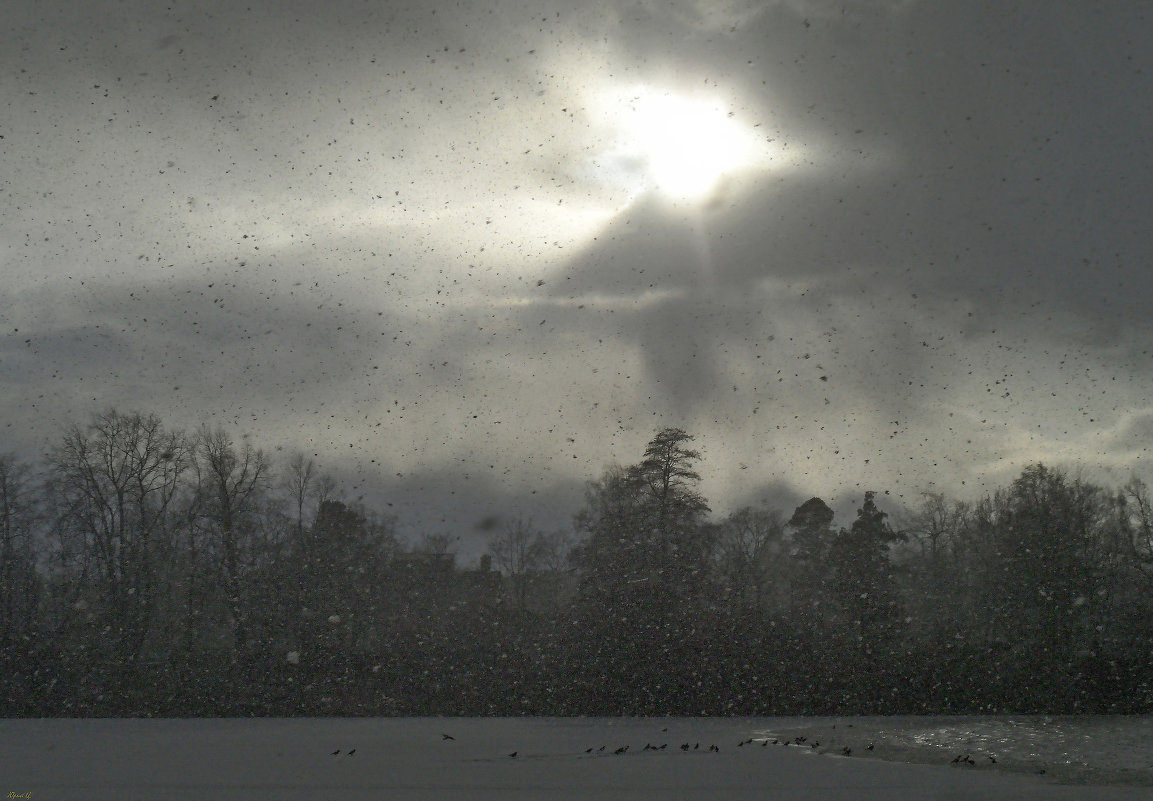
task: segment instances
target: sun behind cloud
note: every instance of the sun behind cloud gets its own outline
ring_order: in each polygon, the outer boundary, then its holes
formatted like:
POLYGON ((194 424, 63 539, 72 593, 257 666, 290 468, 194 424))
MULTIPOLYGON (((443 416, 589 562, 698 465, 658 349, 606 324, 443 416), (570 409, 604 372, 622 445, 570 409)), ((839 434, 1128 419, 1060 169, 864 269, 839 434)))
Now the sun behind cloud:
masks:
POLYGON ((606 182, 625 186, 637 194, 652 188, 676 200, 694 200, 708 196, 724 176, 740 169, 751 167, 765 155, 759 141, 750 127, 741 125, 719 99, 691 97, 644 86, 604 94, 599 100, 596 113, 609 132, 607 146, 595 159, 598 171, 606 182))

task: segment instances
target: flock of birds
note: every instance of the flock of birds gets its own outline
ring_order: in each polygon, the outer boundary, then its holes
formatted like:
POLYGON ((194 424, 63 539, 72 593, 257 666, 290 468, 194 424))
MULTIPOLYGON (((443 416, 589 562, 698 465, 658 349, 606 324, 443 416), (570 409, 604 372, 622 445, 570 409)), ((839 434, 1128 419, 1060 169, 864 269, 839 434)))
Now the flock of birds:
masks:
MULTIPOLYGON (((806 736, 800 735, 784 740, 778 738, 749 738, 737 743, 737 747, 743 747, 758 742, 762 748, 771 745, 790 747, 807 747, 813 750, 820 748, 821 744, 816 740, 810 742, 806 736)), ((958 754, 950 763, 955 766, 976 766, 977 762, 971 754, 958 754)), ((666 742, 658 746, 647 742, 640 751, 664 751, 670 745, 666 742)), ((684 752, 701 750, 700 743, 682 742, 678 748, 684 752)), ((608 748, 606 744, 585 749, 584 754, 589 755, 604 753, 608 748)), ((343 754, 348 757, 355 756, 357 749, 353 748, 347 751, 336 749, 329 754, 335 757, 343 754)), ((611 754, 619 756, 629 752, 631 746, 627 744, 614 749, 611 754)), ((708 745, 705 750, 710 753, 719 753, 721 749, 716 743, 708 745)), ((840 749, 840 755, 847 757, 852 756, 852 747, 845 746, 840 749)), ((442 741, 455 741, 453 734, 441 733, 442 741)), ((872 741, 863 748, 867 752, 873 752, 876 746, 872 741)), ((519 750, 506 753, 508 758, 514 759, 518 758, 519 750)), ((985 755, 990 764, 997 764, 996 758, 991 755, 985 755)), ((667 728, 663 728, 661 732, 667 732, 667 728)))

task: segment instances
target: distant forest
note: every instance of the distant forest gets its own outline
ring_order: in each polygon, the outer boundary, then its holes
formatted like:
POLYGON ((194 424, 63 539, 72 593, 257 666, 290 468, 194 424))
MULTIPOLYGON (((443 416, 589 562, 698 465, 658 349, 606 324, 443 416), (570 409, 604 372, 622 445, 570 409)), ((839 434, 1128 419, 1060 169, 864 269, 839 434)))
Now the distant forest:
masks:
POLYGON ((478 567, 459 567, 443 533, 404 544, 389 516, 343 499, 340 487, 303 453, 274 460, 245 437, 209 427, 190 433, 168 428, 154 415, 110 410, 63 431, 39 464, 0 455, 0 716, 717 715, 990 713, 1153 713, 1153 497, 1140 479, 1109 489, 1039 464, 974 503, 926 493, 908 523, 895 528, 873 492, 864 492, 855 520, 839 528, 827 503, 814 497, 792 511, 750 506, 716 519, 700 491, 692 435, 673 427, 656 433, 636 464, 611 468, 591 481, 570 531, 540 531, 522 517, 498 522, 478 567))

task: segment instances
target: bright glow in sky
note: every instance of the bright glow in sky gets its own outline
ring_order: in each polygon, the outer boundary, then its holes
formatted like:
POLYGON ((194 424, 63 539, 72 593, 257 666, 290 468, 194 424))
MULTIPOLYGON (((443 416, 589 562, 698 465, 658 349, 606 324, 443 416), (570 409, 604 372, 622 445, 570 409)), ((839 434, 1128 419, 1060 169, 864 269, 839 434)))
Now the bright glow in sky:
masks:
POLYGON ((717 98, 696 98, 664 91, 649 86, 639 86, 607 92, 598 97, 593 109, 598 122, 609 129, 611 145, 596 159, 608 183, 626 185, 636 194, 653 188, 676 200, 705 199, 725 176, 738 170, 758 166, 767 159, 766 149, 761 147, 750 125, 743 124, 717 98))

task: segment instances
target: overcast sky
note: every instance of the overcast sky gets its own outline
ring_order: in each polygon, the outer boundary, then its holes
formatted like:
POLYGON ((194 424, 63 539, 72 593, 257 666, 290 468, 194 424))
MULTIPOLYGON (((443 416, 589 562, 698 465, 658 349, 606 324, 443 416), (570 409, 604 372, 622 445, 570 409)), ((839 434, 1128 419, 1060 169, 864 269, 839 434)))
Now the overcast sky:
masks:
POLYGON ((816 494, 851 505, 868 488, 910 500, 929 487, 963 497, 1003 482, 1037 459, 1120 481, 1146 469, 1153 435, 1152 12, 1144 1, 829 0, 443 3, 279 2, 4 2, 0 42, 0 392, 3 450, 38 453, 70 422, 109 407, 155 411, 174 427, 219 423, 269 449, 301 447, 347 479, 348 495, 398 512, 409 531, 450 530, 470 549, 477 521, 521 513, 547 525, 564 523, 579 504, 581 484, 614 462, 635 463, 656 429, 677 425, 697 435, 707 496, 718 513, 767 497, 782 504, 816 494))

